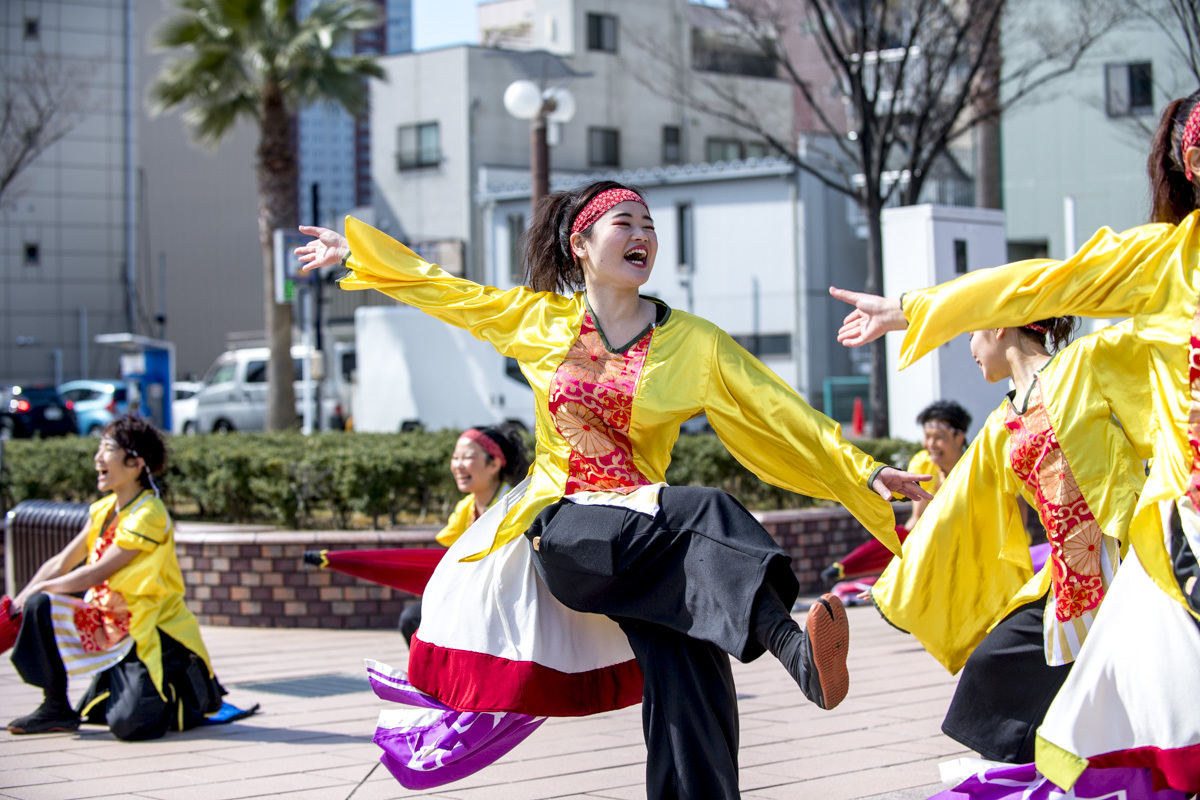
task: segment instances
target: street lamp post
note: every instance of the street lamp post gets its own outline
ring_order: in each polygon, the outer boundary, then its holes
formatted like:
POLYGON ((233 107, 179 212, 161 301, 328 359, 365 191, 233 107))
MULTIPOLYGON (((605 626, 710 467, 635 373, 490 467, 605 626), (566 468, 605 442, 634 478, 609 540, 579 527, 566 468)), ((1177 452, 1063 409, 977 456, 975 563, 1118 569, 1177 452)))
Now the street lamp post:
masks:
POLYGON ((509 85, 504 94, 504 104, 507 111, 516 118, 531 120, 531 205, 535 209, 540 199, 549 193, 549 147, 555 137, 550 134, 550 123, 560 124, 569 121, 575 113, 575 99, 566 88, 559 86, 544 90, 532 80, 518 80, 509 85))

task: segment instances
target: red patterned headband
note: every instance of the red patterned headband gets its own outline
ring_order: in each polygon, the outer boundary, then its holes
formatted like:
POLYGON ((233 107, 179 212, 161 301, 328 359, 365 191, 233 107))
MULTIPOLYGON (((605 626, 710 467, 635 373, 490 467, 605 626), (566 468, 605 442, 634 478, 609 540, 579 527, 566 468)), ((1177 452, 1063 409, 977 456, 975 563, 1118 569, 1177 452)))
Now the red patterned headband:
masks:
POLYGON ((477 429, 472 428, 465 431, 461 434, 460 438, 465 438, 478 444, 490 456, 499 460, 502 469, 506 464, 506 460, 499 445, 483 432, 477 429))
POLYGON ((630 190, 622 188, 612 188, 599 193, 590 200, 575 218, 571 228, 571 235, 588 229, 609 210, 621 202, 634 201, 648 208, 644 199, 636 193, 630 190))
POLYGON ((1035 332, 1044 335, 1048 333, 1048 328, 1037 323, 1031 323, 1022 327, 1035 332))
POLYGON ((1193 174, 1186 160, 1186 153, 1189 148, 1200 146, 1200 103, 1196 104, 1190 113, 1181 138, 1180 155, 1183 163, 1186 176, 1190 182, 1193 178, 1193 174))

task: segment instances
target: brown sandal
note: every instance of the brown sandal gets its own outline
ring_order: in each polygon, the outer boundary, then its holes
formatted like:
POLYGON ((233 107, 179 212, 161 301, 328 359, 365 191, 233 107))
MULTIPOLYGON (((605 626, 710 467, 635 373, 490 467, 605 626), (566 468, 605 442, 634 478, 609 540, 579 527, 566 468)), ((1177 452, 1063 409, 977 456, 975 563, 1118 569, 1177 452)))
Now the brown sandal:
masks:
POLYGON ((810 685, 815 674, 815 682, 821 691, 816 704, 825 709, 833 709, 846 697, 849 686, 849 675, 847 665, 849 630, 844 606, 837 596, 827 593, 811 606, 807 615, 806 626, 809 643, 808 654, 810 662, 810 685))

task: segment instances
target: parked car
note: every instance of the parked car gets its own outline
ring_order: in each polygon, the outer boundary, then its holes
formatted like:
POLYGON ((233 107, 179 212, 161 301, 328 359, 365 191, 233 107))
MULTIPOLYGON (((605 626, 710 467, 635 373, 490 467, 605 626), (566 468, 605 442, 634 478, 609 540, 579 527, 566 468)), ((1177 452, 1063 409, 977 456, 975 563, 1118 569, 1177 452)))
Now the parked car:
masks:
POLYGON ((53 386, 13 386, 0 390, 0 439, 27 438, 38 436, 58 436, 78 433, 78 429, 75 415, 68 402, 62 398, 53 386))
POLYGON ((129 408, 129 384, 123 380, 105 381, 82 379, 63 383, 57 387, 62 398, 70 403, 77 419, 78 429, 81 434, 99 436, 101 432, 115 417, 125 414, 129 408))
POLYGON ((196 434, 197 393, 203 388, 204 384, 199 382, 185 381, 177 381, 172 384, 173 390, 172 415, 172 432, 176 434, 196 434))
MULTIPOLYGON (((265 346, 227 351, 217 358, 204 379, 202 388, 196 395, 196 428, 198 432, 262 431, 265 427, 267 388, 267 365, 269 350, 265 346)), ((294 346, 292 350, 294 377, 293 385, 297 416, 302 414, 303 381, 302 377, 304 350, 303 346, 294 346)), ((322 401, 320 411, 323 428, 329 428, 338 399, 328 396, 322 401)))

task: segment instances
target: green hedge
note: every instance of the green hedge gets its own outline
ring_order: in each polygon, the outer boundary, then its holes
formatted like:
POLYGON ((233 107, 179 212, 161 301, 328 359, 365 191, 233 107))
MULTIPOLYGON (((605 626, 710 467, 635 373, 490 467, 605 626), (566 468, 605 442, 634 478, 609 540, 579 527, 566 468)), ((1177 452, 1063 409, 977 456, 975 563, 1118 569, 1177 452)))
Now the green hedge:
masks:
MULTIPOLYGON (((292 527, 346 527, 444 519, 459 496, 447 467, 457 434, 449 431, 390 434, 323 434, 306 437, 296 433, 207 435, 171 438, 169 466, 163 482, 175 512, 204 519, 237 522, 263 522, 292 527)), ((97 439, 71 437, 56 439, 7 442, 0 491, 8 507, 30 498, 87 502, 96 498, 93 457, 97 439)), ((765 484, 736 462, 716 437, 709 435, 681 435, 666 480, 675 485, 709 485, 727 490, 750 508, 771 509, 803 507, 814 501, 765 484)), ((860 440, 857 445, 877 459, 903 467, 917 446, 903 440, 860 440)))

